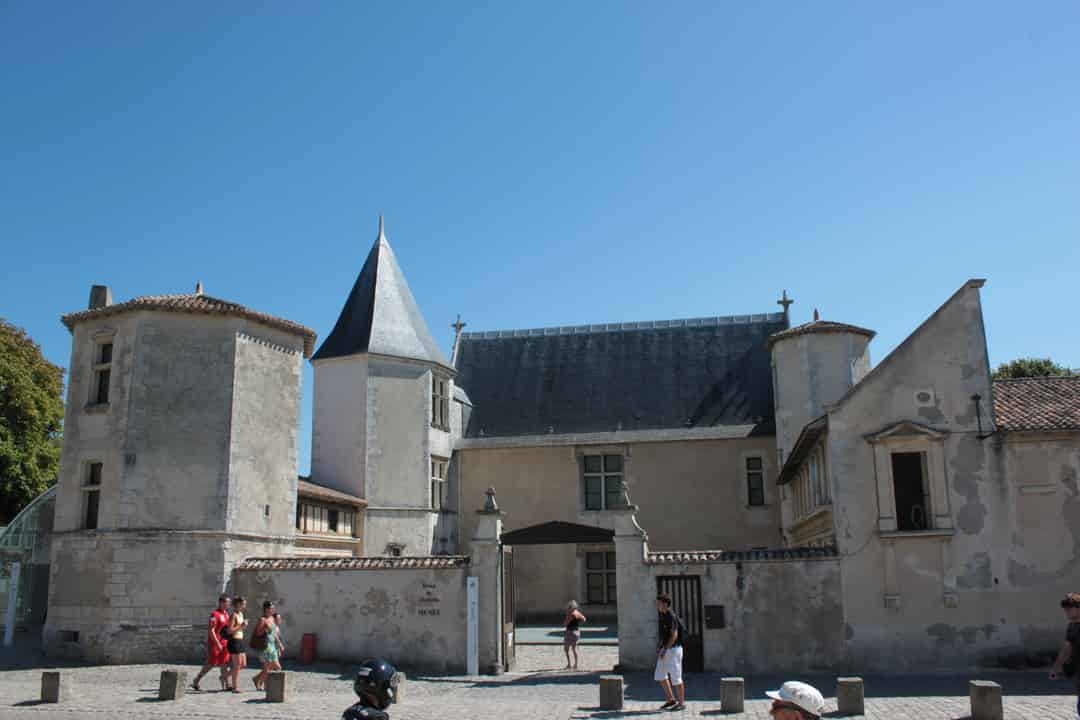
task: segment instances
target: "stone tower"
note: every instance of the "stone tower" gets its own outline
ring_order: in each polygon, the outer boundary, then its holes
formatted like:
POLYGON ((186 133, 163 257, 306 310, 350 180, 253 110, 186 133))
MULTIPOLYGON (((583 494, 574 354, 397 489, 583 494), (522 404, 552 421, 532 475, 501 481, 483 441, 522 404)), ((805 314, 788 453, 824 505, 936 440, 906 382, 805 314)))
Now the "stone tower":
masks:
POLYGON ((441 511, 450 502, 448 485, 453 426, 451 419, 454 372, 432 337, 387 240, 380 217, 378 235, 334 327, 311 361, 315 369, 312 456, 312 479, 320 484, 364 498, 368 503, 364 528, 364 552, 368 555, 425 555, 453 550, 439 536, 441 511))
POLYGON ((43 641, 49 652, 99 662, 147 662, 184 654, 196 659, 204 654, 206 609, 225 588, 233 566, 245 557, 289 554, 293 543, 297 484, 302 358, 311 354, 316 335, 305 327, 202 294, 144 296, 114 305, 106 287, 93 289, 89 309, 62 317, 73 337, 51 559, 49 606, 43 641))
POLYGON ((826 406, 836 402, 870 370, 869 342, 876 335, 873 331, 851 325, 820 320, 815 309, 815 320, 772 335, 769 340, 772 360, 778 455, 778 466, 782 466, 805 424, 823 415, 826 406))

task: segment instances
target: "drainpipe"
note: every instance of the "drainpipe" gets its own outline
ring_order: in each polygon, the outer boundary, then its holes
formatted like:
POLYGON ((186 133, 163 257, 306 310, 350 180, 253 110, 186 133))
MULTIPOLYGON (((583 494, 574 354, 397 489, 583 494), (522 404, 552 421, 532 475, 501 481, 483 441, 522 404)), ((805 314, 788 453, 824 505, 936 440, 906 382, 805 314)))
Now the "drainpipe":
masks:
POLYGON ((992 436, 997 433, 997 429, 996 429, 989 433, 984 433, 982 425, 981 395, 975 394, 970 397, 975 403, 977 419, 977 426, 978 430, 977 439, 984 440, 992 436))

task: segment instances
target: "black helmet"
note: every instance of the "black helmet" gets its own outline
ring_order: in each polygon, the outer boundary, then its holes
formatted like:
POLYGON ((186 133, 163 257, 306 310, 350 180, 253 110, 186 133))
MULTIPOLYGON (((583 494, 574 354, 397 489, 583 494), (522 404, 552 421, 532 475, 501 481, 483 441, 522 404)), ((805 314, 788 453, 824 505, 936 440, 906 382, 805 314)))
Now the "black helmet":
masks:
POLYGON ((357 672, 354 684, 354 690, 359 697, 368 696, 375 699, 379 709, 385 709, 392 703, 396 702, 396 687, 395 668, 384 660, 378 658, 364 661, 357 672))

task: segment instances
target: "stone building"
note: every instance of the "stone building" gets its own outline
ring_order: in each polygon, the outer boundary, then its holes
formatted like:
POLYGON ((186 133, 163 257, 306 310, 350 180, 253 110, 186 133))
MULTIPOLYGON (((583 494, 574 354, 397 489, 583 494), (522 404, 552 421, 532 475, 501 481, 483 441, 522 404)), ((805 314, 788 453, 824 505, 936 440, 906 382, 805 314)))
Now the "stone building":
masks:
POLYGON ((311 354, 315 336, 309 329, 204 294, 200 286, 194 294, 145 296, 114 305, 107 287, 94 286, 88 309, 62 318, 73 335, 65 418, 65 433, 55 505, 45 646, 52 652, 108 662, 133 662, 152 659, 203 640, 200 631, 208 601, 225 589, 233 566, 247 557, 288 553, 293 543, 299 444, 301 362, 311 354), (184 638, 173 627, 190 626, 194 619, 199 627, 184 638))
POLYGON ((480 578, 483 657, 512 658, 513 620, 550 620, 574 597, 591 617, 619 617, 621 654, 631 665, 652 653, 651 600, 658 587, 701 587, 690 615, 705 668, 768 667, 770 648, 784 648, 797 668, 956 665, 1038 655, 1061 631, 1055 599, 1080 581, 1080 378, 992 382, 977 280, 969 281, 876 367, 870 361, 871 330, 820 318, 792 327, 785 293, 781 312, 634 323, 464 333, 459 319, 449 360, 437 347, 380 224, 378 235, 328 339, 314 353, 315 335, 305 327, 202 294, 149 296, 114 305, 106 288, 94 287, 89 309, 63 317, 73 336, 60 482, 55 494, 46 643, 51 652, 117 662, 171 657, 179 643, 197 655, 207 603, 226 587, 313 592, 334 607, 287 609, 295 619, 393 617, 396 648, 427 659, 432 641, 473 648, 459 632, 471 581, 480 578), (311 476, 297 477, 301 364, 309 356, 315 371, 311 476), (770 603, 785 582, 812 583, 812 615, 770 603), (790 655, 780 636, 806 638, 802 655, 790 655), (347 601, 311 588, 349 587, 347 601), (503 572, 516 588, 501 595, 503 572))

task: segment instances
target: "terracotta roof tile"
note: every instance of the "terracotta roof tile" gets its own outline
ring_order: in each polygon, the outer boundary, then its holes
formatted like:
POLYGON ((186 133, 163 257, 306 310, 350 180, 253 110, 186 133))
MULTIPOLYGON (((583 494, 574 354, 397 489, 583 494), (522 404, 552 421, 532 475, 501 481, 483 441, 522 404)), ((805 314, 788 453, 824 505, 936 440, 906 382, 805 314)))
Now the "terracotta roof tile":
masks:
POLYGON ((654 565, 669 564, 692 564, 770 561, 805 559, 822 559, 835 558, 839 556, 837 549, 832 546, 827 547, 801 547, 777 549, 734 551, 709 550, 695 551, 649 552, 645 563, 654 565))
POLYGON ((993 384, 995 421, 1000 430, 1026 431, 1069 431, 1080 430, 1080 376, 996 380, 993 384))
POLYGON ((469 566, 469 557, 459 556, 429 556, 427 557, 287 557, 279 558, 248 558, 236 566, 235 570, 298 570, 302 571, 317 570, 386 570, 409 569, 449 569, 469 566))
POLYGON ((368 503, 365 499, 312 482, 304 476, 298 476, 298 495, 312 497, 331 502, 337 502, 359 507, 366 507, 368 503))
POLYGON ((851 333, 863 335, 871 339, 876 335, 875 331, 848 324, 822 320, 818 320, 800 325, 772 334, 767 341, 770 349, 774 343, 780 340, 805 334, 820 333, 851 333))
POLYGON ((187 294, 155 295, 140 296, 124 302, 67 314, 60 319, 68 329, 73 331, 75 325, 82 321, 101 318, 129 311, 150 310, 203 314, 223 315, 241 317, 260 322, 274 328, 299 335, 303 337, 305 357, 311 357, 317 333, 298 323, 255 311, 241 305, 199 293, 187 294))

